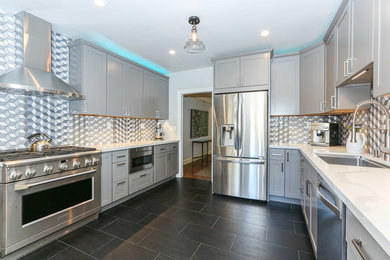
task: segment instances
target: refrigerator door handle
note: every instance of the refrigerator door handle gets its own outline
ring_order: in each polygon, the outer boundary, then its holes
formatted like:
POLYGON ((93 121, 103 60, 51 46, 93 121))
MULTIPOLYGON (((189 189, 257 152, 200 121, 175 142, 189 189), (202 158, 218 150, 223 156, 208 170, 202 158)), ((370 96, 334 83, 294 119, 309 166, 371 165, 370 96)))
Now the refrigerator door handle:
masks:
POLYGON ((231 163, 248 164, 265 164, 266 160, 262 159, 245 159, 241 158, 239 159, 223 157, 215 157, 214 159, 217 161, 227 162, 231 163))
POLYGON ((239 153, 238 156, 240 156, 240 152, 242 149, 242 114, 242 95, 240 92, 238 95, 238 107, 237 126, 238 132, 237 130, 238 142, 238 149, 237 149, 239 153))
POLYGON ((236 151, 237 156, 238 154, 238 130, 239 132, 238 127, 238 109, 239 95, 236 96, 236 101, 234 105, 235 108, 234 109, 235 126, 236 130, 235 128, 234 146, 234 147, 236 151))

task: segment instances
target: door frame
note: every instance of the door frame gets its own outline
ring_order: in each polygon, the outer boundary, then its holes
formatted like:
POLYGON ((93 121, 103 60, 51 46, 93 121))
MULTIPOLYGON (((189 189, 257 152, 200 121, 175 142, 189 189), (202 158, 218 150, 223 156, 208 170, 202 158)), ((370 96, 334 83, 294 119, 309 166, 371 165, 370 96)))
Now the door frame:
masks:
MULTIPOLYGON (((203 93, 207 92, 211 92, 213 97, 213 86, 209 87, 200 88, 186 89, 182 89, 177 91, 177 135, 180 141, 179 148, 179 174, 176 176, 182 179, 183 175, 183 150, 184 152, 183 143, 183 101, 184 95, 189 94, 203 93)), ((213 173, 212 168, 213 170, 212 163, 211 162, 211 180, 212 178, 213 173)), ((212 128, 211 138, 213 141, 213 126, 212 128)), ((211 145, 211 152, 213 155, 213 145, 211 145)), ((213 111, 213 98, 212 99, 212 107, 211 111, 213 111)), ((213 119, 212 117, 212 121, 213 123, 213 119)))

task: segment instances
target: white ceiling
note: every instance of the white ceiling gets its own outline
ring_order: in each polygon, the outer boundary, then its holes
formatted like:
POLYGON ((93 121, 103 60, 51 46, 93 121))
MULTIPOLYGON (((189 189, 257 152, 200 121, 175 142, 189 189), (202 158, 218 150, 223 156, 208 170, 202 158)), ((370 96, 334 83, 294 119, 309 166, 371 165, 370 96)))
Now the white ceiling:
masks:
POLYGON ((231 55, 270 48, 274 48, 276 53, 281 53, 299 50, 322 39, 342 0, 164 0, 106 0, 106 8, 95 7, 92 0, 1 0, 0 9, 16 13, 21 10, 27 11, 52 23, 55 31, 72 38, 81 36, 114 47, 129 51, 165 68, 168 72, 174 72, 209 66, 212 58, 231 55), (190 15, 198 15, 201 21, 198 27, 199 37, 205 42, 207 49, 204 54, 189 54, 183 51, 184 42, 190 35, 191 26, 187 23, 190 15), (269 38, 261 38, 260 33, 264 29, 270 30, 269 38), (176 50, 176 55, 172 56, 167 53, 171 49, 176 50))

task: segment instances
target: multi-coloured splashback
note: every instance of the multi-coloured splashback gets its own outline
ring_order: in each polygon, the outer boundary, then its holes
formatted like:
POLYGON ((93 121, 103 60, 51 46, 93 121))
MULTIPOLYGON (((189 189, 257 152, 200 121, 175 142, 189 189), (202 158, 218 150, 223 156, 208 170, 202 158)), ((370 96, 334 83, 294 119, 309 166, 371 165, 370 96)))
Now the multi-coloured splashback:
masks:
MULTIPOLYGON (((75 145, 88 146, 111 143, 149 140, 153 140, 156 124, 156 120, 87 116, 69 115, 69 101, 52 97, 42 97, 18 95, 0 92, 0 150, 22 148, 26 147, 26 136, 36 132, 44 132, 54 139, 55 145, 75 145)), ((17 67, 20 62, 18 54, 22 45, 17 34, 18 23, 14 15, 0 11, 0 75, 17 67)), ((67 83, 69 79, 69 51, 67 43, 71 40, 66 37, 52 32, 52 72, 67 83)))

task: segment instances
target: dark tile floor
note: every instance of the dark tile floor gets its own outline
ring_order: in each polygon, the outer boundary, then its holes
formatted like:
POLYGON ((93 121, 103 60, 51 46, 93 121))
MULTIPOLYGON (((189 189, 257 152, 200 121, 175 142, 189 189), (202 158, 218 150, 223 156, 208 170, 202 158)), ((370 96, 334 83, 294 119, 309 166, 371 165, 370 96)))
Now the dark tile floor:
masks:
POLYGON ((247 200, 211 195, 211 182, 200 180, 183 178, 171 181, 132 199, 101 214, 98 220, 82 228, 71 233, 23 258, 24 260, 33 259, 175 259, 246 259, 299 260, 314 259, 313 252, 301 212, 299 207, 288 204, 274 203, 268 204, 247 200))

